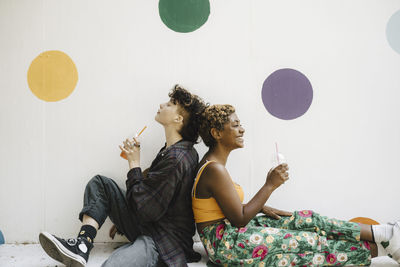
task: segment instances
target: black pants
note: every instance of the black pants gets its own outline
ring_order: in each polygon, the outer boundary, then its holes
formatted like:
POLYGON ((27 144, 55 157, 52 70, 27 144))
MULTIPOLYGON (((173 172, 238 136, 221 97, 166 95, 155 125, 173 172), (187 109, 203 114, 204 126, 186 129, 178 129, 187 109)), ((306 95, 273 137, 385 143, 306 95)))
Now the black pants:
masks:
POLYGON ((129 241, 134 242, 141 233, 138 227, 138 219, 129 207, 126 198, 125 190, 122 189, 111 179, 101 175, 96 175, 90 180, 86 186, 84 196, 84 205, 79 215, 79 219, 82 221, 84 213, 85 214, 93 218, 99 225, 99 230, 108 216, 109 216, 111 221, 115 224, 118 231, 123 233, 127 237, 129 241))

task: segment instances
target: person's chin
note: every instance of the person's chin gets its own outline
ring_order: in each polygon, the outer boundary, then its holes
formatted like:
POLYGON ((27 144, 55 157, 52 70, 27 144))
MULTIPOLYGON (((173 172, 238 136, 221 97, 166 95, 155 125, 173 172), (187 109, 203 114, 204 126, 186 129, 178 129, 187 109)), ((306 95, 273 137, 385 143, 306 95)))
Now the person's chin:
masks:
POLYGON ((155 121, 164 126, 165 124, 162 119, 163 118, 159 118, 161 117, 157 115, 159 115, 158 113, 155 117, 155 121))
POLYGON ((237 142, 236 144, 236 148, 243 148, 244 146, 244 142, 237 142))

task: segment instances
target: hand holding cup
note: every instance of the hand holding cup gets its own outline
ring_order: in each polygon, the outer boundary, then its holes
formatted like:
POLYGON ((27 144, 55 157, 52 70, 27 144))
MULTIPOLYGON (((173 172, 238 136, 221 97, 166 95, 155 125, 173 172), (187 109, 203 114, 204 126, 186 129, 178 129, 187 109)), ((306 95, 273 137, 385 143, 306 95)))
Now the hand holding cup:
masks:
POLYGON ((274 190, 280 186, 284 183, 289 179, 289 174, 288 172, 289 168, 287 164, 283 163, 272 169, 268 173, 265 185, 273 190, 274 190))
POLYGON ((129 162, 139 162, 140 160, 140 143, 138 139, 139 138, 134 138, 131 140, 127 139, 124 141, 123 142, 124 146, 119 145, 119 147, 126 157, 126 158, 128 161, 129 162))

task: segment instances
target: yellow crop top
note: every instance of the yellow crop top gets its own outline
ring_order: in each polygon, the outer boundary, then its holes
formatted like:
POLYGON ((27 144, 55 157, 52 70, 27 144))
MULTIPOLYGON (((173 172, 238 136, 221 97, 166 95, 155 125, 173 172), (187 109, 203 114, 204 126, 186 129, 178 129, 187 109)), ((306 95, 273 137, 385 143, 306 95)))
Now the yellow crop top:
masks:
MULTIPOLYGON (((204 170, 207 166, 209 164, 214 161, 207 161, 199 170, 195 180, 192 192, 192 207, 194 215, 195 222, 198 223, 204 222, 211 221, 224 218, 225 216, 216 201, 213 197, 205 199, 196 198, 196 188, 199 180, 204 170)), ((237 192, 239 196, 241 202, 243 202, 244 194, 241 186, 236 184, 232 181, 237 192)))

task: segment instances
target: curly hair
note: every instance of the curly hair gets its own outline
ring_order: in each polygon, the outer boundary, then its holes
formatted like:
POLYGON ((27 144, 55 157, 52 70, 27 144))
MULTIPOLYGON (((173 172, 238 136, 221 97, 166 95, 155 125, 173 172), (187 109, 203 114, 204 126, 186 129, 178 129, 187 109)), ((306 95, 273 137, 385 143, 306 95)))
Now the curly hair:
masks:
POLYGON ((201 98, 196 95, 192 94, 184 88, 177 84, 168 95, 174 104, 179 104, 178 108, 178 112, 183 116, 183 126, 179 132, 183 139, 189 141, 196 143, 198 142, 199 134, 199 128, 202 114, 204 110, 208 105, 201 98))
POLYGON ((223 105, 214 105, 207 107, 204 111, 202 115, 202 119, 200 127, 200 135, 203 141, 207 147, 213 147, 216 143, 216 141, 211 134, 211 129, 214 128, 221 131, 224 129, 224 125, 229 121, 229 116, 235 112, 235 108, 232 105, 227 104, 223 105))

